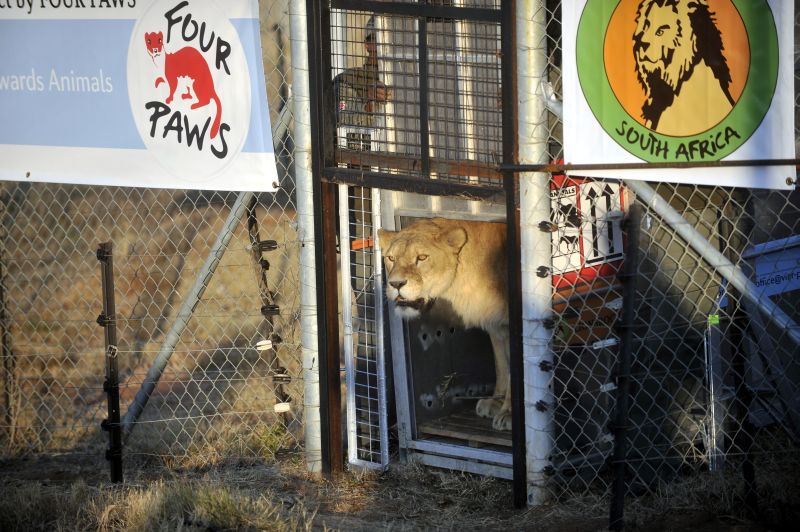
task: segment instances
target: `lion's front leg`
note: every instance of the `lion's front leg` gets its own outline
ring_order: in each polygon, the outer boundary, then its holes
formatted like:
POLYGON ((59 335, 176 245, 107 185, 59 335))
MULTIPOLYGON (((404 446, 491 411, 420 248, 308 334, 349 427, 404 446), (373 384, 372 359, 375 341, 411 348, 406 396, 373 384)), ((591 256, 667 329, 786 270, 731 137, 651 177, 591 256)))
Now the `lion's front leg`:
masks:
POLYGON ((478 416, 490 418, 493 420, 493 428, 500 430, 511 430, 510 405, 510 381, 509 346, 508 328, 501 327, 489 332, 492 343, 495 363, 496 383, 493 397, 480 400, 476 406, 476 412, 478 416))
POLYGON ((502 405, 501 399, 497 397, 490 397, 488 398, 480 399, 476 405, 476 412, 479 417, 489 418, 493 419, 500 410, 502 405))
POLYGON ((506 391, 505 397, 503 398, 502 403, 497 413, 493 418, 493 428, 496 430, 503 430, 510 431, 512 428, 511 407, 510 386, 506 391))

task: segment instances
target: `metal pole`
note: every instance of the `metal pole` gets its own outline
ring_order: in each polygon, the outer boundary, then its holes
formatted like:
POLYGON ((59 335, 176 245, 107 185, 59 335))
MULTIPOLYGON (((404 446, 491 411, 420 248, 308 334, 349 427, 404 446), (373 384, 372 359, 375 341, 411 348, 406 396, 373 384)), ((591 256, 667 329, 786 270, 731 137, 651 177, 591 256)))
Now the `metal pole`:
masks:
POLYGON ((356 317, 353 312, 353 296, 351 272, 351 253, 350 248, 351 242, 349 216, 349 187, 345 185, 338 185, 339 199, 339 226, 341 285, 343 336, 343 346, 342 353, 345 359, 346 377, 346 401, 347 423, 348 459, 352 464, 358 461, 358 432, 356 420, 355 371, 355 357, 353 337, 354 332, 353 321, 356 317))
MULTIPOLYGON (((512 428, 512 461, 513 503, 516 508, 525 507, 527 500, 527 479, 525 429, 524 378, 522 331, 522 299, 521 295, 519 219, 517 182, 512 172, 505 172, 503 176, 506 203, 508 302, 509 324, 509 357, 512 428)), ((517 124, 518 120, 517 106, 515 29, 516 25, 516 2, 512 0, 502 4, 501 46, 502 50, 501 70, 503 138, 503 159, 506 163, 516 161, 518 154, 517 124)))
POLYGON ((758 308, 773 323, 786 332, 795 345, 800 346, 800 327, 777 305, 759 290, 740 268, 735 265, 713 246, 698 232, 663 198, 651 187, 646 182, 630 180, 625 183, 632 190, 642 202, 650 207, 669 225, 721 276, 729 282, 732 287, 739 291, 740 295, 758 308))
POLYGON ((624 284, 621 346, 620 357, 617 367, 617 385, 614 439, 614 453, 612 465, 614 473, 612 492, 613 496, 610 511, 610 530, 622 530, 624 523, 624 502, 627 489, 626 477, 627 465, 627 435, 629 419, 630 379, 632 356, 633 331, 636 301, 636 279, 638 267, 638 258, 640 215, 640 206, 632 205, 629 211, 627 222, 627 247, 622 278, 624 284))
POLYGON ((104 383, 104 389, 108 396, 108 418, 101 423, 101 427, 109 433, 109 447, 106 453, 106 458, 110 461, 111 475, 111 481, 116 483, 123 481, 122 458, 122 434, 120 428, 120 407, 119 380, 117 356, 118 351, 117 340, 113 266, 113 243, 101 243, 97 252, 97 257, 101 264, 101 272, 103 299, 103 312, 98 319, 98 323, 104 327, 104 331, 106 350, 106 379, 104 383))
POLYGON ((376 343, 377 378, 379 410, 379 422, 381 457, 381 465, 385 467, 389 464, 388 408, 386 364, 385 354, 384 321, 385 321, 383 299, 384 289, 382 273, 382 257, 380 243, 377 234, 377 230, 382 227, 381 204, 381 191, 377 189, 371 189, 372 221, 373 255, 372 259, 373 269, 373 289, 375 305, 376 343))
MULTIPOLYGON (((547 325, 552 312, 552 265, 551 234, 538 229, 541 223, 550 221, 549 173, 531 172, 519 174, 520 202, 521 271, 522 281, 525 405, 539 405, 539 408, 526 408, 526 421, 528 505, 543 505, 550 497, 547 487, 553 447, 553 421, 555 402, 550 386, 553 373, 542 368, 552 367, 553 355, 550 343, 552 334, 547 325)), ((517 0, 516 15, 517 87, 519 162, 523 164, 547 163, 547 141, 549 136, 546 106, 542 88, 547 80, 547 61, 546 10, 543 0, 517 0)))
POLYGON ((6 314, 6 302, 5 277, 2 254, 0 257, 0 356, 3 360, 4 378, 4 388, 5 422, 8 433, 8 444, 12 446, 15 439, 15 401, 16 387, 15 376, 16 372, 15 365, 15 361, 11 344, 10 326, 9 326, 6 314))
POLYGON ((338 350, 338 316, 336 236, 336 185, 322 180, 323 169, 332 164, 333 138, 328 129, 333 122, 333 89, 330 77, 330 9, 326 3, 315 0, 307 0, 308 54, 312 69, 309 75, 309 87, 312 142, 311 159, 314 224, 314 233, 316 242, 315 259, 318 267, 316 273, 317 331, 319 359, 321 454, 322 472, 329 476, 342 471, 344 459, 341 437, 341 423, 340 354, 338 350))
POLYGON ((204 292, 211 280, 237 227, 247 212, 247 206, 253 196, 253 192, 241 192, 237 198, 222 229, 215 242, 212 249, 194 283, 183 302, 161 346, 154 362, 122 421, 123 433, 126 440, 130 435, 136 422, 139 418, 159 380, 179 340, 204 292))
POLYGON ((318 473, 322 470, 320 418, 317 312, 316 305, 316 275, 313 202, 311 122, 309 78, 309 58, 306 6, 306 0, 290 0, 290 29, 294 109, 294 159, 300 263, 299 271, 300 285, 300 322, 304 394, 304 420, 306 465, 310 472, 318 473))
MULTIPOLYGON (((754 519, 757 517, 758 500, 753 452, 753 436, 755 429, 750 419, 750 410, 753 400, 753 395, 747 383, 747 369, 750 364, 744 345, 747 335, 747 329, 756 320, 750 320, 745 309, 748 305, 741 301, 741 294, 735 289, 728 289, 728 304, 724 311, 727 315, 727 333, 724 337, 728 344, 732 374, 732 381, 735 392, 734 427, 733 444, 742 455, 742 472, 745 491, 744 500, 747 516, 754 519)), ((740 216, 735 216, 730 205, 722 212, 719 220, 720 252, 723 256, 735 258, 737 254, 742 254, 746 243, 740 235, 749 235, 752 231, 752 219, 750 213, 752 209, 751 196, 748 190, 732 190, 731 198, 744 209, 740 216)))

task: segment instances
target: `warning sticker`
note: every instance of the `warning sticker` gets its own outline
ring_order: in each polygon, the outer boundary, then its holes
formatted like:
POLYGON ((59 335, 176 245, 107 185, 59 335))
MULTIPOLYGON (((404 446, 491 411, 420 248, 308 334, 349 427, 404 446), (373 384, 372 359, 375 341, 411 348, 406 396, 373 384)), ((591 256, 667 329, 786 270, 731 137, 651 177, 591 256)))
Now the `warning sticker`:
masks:
POLYGON ((552 221, 556 228, 552 235, 552 258, 555 287, 573 283, 579 280, 587 281, 598 276, 617 272, 624 256, 622 222, 624 215, 624 189, 619 183, 554 176, 551 192, 551 205, 552 221))

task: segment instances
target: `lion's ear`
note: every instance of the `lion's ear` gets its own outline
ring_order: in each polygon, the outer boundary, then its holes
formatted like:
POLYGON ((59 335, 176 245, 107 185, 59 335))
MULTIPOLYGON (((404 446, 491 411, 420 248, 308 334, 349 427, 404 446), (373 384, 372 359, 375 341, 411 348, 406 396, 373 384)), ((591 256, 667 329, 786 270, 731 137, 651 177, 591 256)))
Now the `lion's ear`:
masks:
POLYGON ((388 248, 392 243, 397 236, 398 232, 381 229, 378 229, 378 238, 381 249, 384 250, 388 248))
POLYGON ((445 244, 453 249, 455 253, 460 252, 461 248, 467 243, 467 232, 461 227, 455 227, 446 230, 441 234, 440 238, 445 244))

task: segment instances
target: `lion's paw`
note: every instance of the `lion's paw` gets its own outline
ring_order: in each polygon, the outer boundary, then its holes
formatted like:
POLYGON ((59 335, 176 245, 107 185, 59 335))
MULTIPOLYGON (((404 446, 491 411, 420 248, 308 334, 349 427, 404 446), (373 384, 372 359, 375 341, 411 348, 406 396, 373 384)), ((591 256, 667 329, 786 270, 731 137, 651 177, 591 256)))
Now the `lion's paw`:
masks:
POLYGON ((492 398, 479 399, 476 405, 476 412, 479 417, 490 418, 494 418, 500 410, 502 405, 502 399, 492 398))
POLYGON ((499 412, 493 417, 492 425, 495 430, 509 431, 512 429, 512 425, 511 410, 501 408, 499 412))

